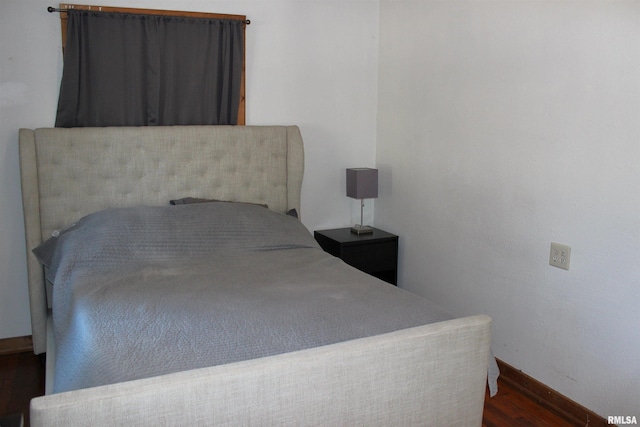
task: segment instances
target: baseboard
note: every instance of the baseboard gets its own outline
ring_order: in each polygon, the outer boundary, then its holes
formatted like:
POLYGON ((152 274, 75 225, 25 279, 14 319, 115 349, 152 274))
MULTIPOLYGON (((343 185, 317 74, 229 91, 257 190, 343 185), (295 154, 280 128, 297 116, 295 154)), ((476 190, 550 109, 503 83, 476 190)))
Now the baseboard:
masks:
POLYGON ((19 337, 0 339, 0 355, 14 354, 24 352, 33 351, 33 347, 32 336, 22 336, 24 337, 19 337))
POLYGON ((555 413, 568 421, 577 425, 588 427, 611 427, 607 420, 593 412, 531 377, 521 371, 498 359, 497 360, 500 371, 500 379, 516 387, 547 409, 555 413))

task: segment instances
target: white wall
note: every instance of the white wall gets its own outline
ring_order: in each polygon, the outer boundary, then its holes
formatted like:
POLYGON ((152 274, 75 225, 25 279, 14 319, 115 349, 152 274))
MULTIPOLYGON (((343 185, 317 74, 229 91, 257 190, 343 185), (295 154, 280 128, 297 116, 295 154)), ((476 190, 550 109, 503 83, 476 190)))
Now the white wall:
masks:
POLYGON ((640 169, 640 1, 424 1, 382 0, 380 16, 380 61, 377 163, 382 178, 375 213, 376 225, 400 234, 400 285, 434 300, 459 315, 483 312, 493 317, 493 349, 498 357, 601 415, 640 415, 640 169), (565 271, 547 265, 552 240, 572 246, 571 270, 565 271))
POLYGON ((3 0, 1 4, 0 23, 0 221, 0 308, 0 338, 30 335, 31 329, 26 282, 26 262, 19 175, 18 146, 18 128, 23 127, 51 126, 54 121, 59 81, 60 53, 60 43, 54 36, 59 35, 60 24, 46 12, 46 2, 36 1, 3 0))
MULTIPOLYGON (((247 30, 247 123, 251 125, 274 124, 297 124, 301 127, 306 149, 306 168, 302 198, 303 221, 310 230, 348 225, 352 214, 352 201, 345 196, 344 168, 358 166, 373 166, 375 161, 377 62, 378 1, 346 0, 300 1, 296 0, 248 1, 172 0, 105 1, 89 0, 81 3, 117 6, 244 14, 252 21, 247 30)), ((58 14, 48 14, 45 7, 58 4, 42 0, 2 0, 0 18, 0 196, 0 289, 0 338, 31 335, 26 286, 26 266, 19 178, 17 136, 19 127, 53 127, 61 70, 60 25, 58 14)))

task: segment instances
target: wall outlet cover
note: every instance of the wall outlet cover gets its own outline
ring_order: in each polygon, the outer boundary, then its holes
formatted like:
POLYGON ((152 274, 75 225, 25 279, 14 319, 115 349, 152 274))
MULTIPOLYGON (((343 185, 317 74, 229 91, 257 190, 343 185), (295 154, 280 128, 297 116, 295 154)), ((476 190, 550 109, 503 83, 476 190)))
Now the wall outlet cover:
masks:
POLYGON ((569 270, 570 263, 571 249, 569 246, 562 244, 552 242, 551 247, 549 260, 549 264, 562 269, 569 270))

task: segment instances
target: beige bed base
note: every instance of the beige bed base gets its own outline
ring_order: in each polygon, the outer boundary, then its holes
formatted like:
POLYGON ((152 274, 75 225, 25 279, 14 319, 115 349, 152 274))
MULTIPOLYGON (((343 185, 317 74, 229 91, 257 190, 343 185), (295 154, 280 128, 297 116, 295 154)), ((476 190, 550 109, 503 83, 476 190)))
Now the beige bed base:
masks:
POLYGON ((376 426, 481 426, 483 409, 490 329, 490 319, 485 316, 474 316, 292 353, 112 385, 45 396, 32 401, 31 426, 211 426, 216 425, 251 426, 279 425, 376 426))
MULTIPOLYGON (((34 398, 31 404, 31 426, 69 426, 282 425, 386 425, 481 426, 485 391, 491 320, 483 314, 287 354, 34 398)), ((20 130, 20 154, 28 265, 28 277, 35 353, 43 353, 47 346, 47 303, 43 271, 30 251, 51 234, 91 212, 110 207, 166 204, 171 199, 190 196, 265 203, 273 210, 284 212, 296 208, 300 213, 300 193, 304 161, 301 134, 296 126, 228 127, 198 126, 190 127, 48 129, 20 130)))

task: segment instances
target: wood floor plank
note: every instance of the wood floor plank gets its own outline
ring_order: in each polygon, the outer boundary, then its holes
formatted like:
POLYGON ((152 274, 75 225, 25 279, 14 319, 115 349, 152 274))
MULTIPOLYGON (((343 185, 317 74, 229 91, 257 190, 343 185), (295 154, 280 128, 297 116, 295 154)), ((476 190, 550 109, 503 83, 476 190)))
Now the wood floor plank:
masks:
POLYGON ((499 380, 498 387, 498 393, 495 397, 485 400, 485 418, 489 418, 496 411, 500 411, 501 417, 493 422, 505 425, 509 425, 525 427, 566 426, 572 426, 576 425, 562 418, 536 402, 508 383, 499 380))
POLYGON ((12 389, 18 366, 18 358, 14 354, 9 356, 1 356, 0 369, 0 415, 2 415, 10 413, 12 389))
POLYGON ((499 359, 497 360, 500 371, 500 380, 504 383, 508 383, 517 389, 519 393, 526 395, 528 399, 532 400, 542 407, 546 408, 553 413, 565 420, 571 425, 575 425, 593 427, 607 427, 611 425, 602 417, 590 410, 582 406, 521 371, 499 359))
POLYGON ((22 413, 24 416, 25 426, 29 426, 29 403, 32 398, 44 394, 44 382, 45 374, 43 358, 28 352, 19 353, 0 356, 0 416, 4 416, 16 413, 22 413))
POLYGON ((569 427, 579 425, 566 420, 542 406, 522 392, 520 389, 499 379, 498 384, 498 394, 492 398, 487 395, 485 399, 485 404, 483 421, 483 425, 487 427, 499 426, 530 427, 544 427, 548 426, 557 427, 569 427))

